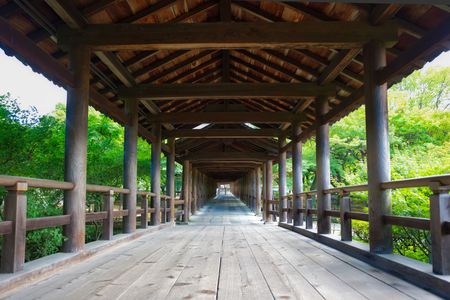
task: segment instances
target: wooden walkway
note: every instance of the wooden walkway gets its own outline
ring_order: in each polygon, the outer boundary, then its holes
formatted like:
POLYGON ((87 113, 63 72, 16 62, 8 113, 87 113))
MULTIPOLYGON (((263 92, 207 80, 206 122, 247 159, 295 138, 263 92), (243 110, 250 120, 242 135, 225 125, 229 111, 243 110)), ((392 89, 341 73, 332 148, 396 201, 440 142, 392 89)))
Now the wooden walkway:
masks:
POLYGON ((437 297, 408 283, 330 248, 272 224, 263 225, 240 201, 229 197, 222 197, 211 202, 193 217, 190 225, 184 225, 150 234, 126 244, 112 249, 57 273, 52 276, 9 294, 7 299, 172 299, 350 299, 437 299, 437 297))

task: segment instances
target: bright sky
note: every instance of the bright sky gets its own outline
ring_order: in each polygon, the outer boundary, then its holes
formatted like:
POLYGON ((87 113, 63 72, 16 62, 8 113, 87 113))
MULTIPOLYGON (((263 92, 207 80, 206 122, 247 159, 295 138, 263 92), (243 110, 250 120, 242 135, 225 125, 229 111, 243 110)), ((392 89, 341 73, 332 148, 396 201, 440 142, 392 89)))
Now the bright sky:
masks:
MULTIPOLYGON (((66 99, 66 90, 57 86, 40 74, 33 72, 30 67, 24 65, 16 58, 7 56, 1 48, 0 50, 0 95, 10 93, 12 97, 17 99, 22 108, 28 108, 33 105, 38 110, 39 114, 46 114, 53 111, 57 103, 65 103, 66 99)), ((443 53, 433 61, 425 65, 424 69, 431 66, 450 66, 450 51, 443 53)))

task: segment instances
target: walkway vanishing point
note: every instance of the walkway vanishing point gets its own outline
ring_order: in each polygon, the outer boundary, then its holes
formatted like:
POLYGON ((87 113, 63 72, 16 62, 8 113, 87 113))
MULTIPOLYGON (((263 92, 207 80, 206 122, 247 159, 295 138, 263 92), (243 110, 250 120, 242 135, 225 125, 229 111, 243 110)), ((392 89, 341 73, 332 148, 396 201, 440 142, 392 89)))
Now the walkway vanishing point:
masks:
POLYGON ((229 196, 222 196, 211 201, 192 217, 189 225, 181 225, 148 234, 139 239, 108 250, 80 263, 67 268, 45 279, 10 294, 7 299, 168 299, 342 299, 438 299, 438 297, 395 277, 312 240, 272 224, 263 224, 241 201, 229 196))

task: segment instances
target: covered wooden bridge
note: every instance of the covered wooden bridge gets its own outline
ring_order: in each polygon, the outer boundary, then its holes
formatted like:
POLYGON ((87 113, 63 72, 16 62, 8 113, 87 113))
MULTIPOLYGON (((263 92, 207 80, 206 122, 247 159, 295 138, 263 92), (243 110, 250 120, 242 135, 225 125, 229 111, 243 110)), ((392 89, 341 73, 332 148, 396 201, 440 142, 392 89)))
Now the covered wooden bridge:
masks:
POLYGON ((78 1, 59 0, 0 0, 0 46, 68 91, 66 127, 65 182, 0 175, 0 185, 8 189, 0 231, 2 238, 0 296, 15 298, 130 298, 171 299, 210 298, 242 299, 341 298, 352 299, 388 297, 392 299, 450 297, 450 174, 396 181, 390 179, 387 109, 387 88, 450 47, 450 7, 445 4, 372 4, 290 1, 170 0, 149 1, 125 0, 78 1), (124 181, 122 187, 99 186, 86 181, 87 124, 89 104, 125 126, 124 155, 124 181), (366 107, 367 159, 368 183, 360 186, 331 187, 329 129, 331 125, 362 105, 366 107), (392 225, 430 230, 432 239, 432 264, 425 264, 392 254, 392 225), (392 215, 390 189, 429 186, 432 190, 429 219, 392 215), (66 239, 61 253, 24 263, 26 231, 63 225, 66 239), (64 189, 64 215, 26 219, 27 189, 64 189), (137 189, 137 141, 138 135, 152 144, 151 192, 137 189), (304 192, 302 182, 302 143, 313 136, 316 141, 317 189, 304 192), (352 219, 369 222, 369 246, 352 240, 352 219), (103 240, 85 244, 85 223, 103 221, 103 240), (368 214, 352 210, 351 193, 368 190, 368 214), (86 193, 104 194, 104 206, 101 211, 86 213, 86 193), (292 157, 293 195, 286 195, 286 157, 292 157), (183 189, 178 195, 175 190, 174 171, 177 162, 183 165, 183 189), (161 152, 167 157, 167 183, 162 196, 160 166, 161 152), (278 198, 273 197, 272 164, 279 164, 278 198), (232 194, 215 196, 219 184, 229 184, 232 194), (339 236, 331 233, 331 217, 340 219, 339 236), (113 221, 122 221, 124 233, 113 235, 113 221), (337 195, 341 201, 338 209, 331 208, 331 195, 337 195), (114 201, 114 194, 123 194, 123 205, 119 207, 114 201))

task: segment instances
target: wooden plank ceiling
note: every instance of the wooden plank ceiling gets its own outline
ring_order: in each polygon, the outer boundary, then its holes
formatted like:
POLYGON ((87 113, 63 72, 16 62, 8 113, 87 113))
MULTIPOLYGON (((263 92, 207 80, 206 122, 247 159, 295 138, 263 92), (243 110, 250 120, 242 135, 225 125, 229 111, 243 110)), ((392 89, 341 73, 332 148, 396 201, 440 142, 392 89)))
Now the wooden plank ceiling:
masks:
MULTIPOLYGON (((361 22, 370 25, 381 25, 394 21, 400 28, 398 41, 387 53, 388 66, 379 72, 380 81, 385 80, 391 85, 450 47, 450 9, 444 5, 371 4, 279 1, 183 0, 75 0, 18 0, 10 1, 0 0, 1 47, 8 53, 18 57, 59 84, 65 86, 71 83, 71 74, 67 72, 67 53, 57 45, 57 31, 63 24, 74 30, 97 24, 135 24, 243 22, 318 22, 341 21, 361 22)), ((312 46, 283 48, 273 47, 218 49, 184 49, 140 50, 94 51, 91 61, 91 104, 117 121, 123 123, 123 103, 118 95, 120 90, 133 89, 143 84, 149 87, 159 84, 204 84, 223 83, 232 84, 305 83, 320 86, 332 86, 337 92, 331 99, 331 108, 323 121, 335 122, 362 104, 363 70, 361 48, 339 49, 312 46)), ((175 97, 176 93, 167 93, 167 97, 148 97, 141 100, 139 108, 140 135, 151 142, 150 130, 155 119, 164 120, 171 123, 163 123, 165 136, 177 136, 176 149, 178 157, 200 157, 197 152, 242 152, 229 157, 246 157, 253 152, 259 152, 255 157, 265 158, 278 152, 278 144, 276 137, 280 134, 291 137, 290 123, 276 122, 263 122, 272 118, 253 118, 254 123, 227 122, 204 124, 205 135, 200 140, 192 129, 202 124, 191 120, 189 113, 202 112, 206 113, 227 112, 233 120, 232 112, 279 113, 300 114, 304 133, 296 140, 308 139, 314 132, 315 115, 314 100, 310 97, 282 97, 272 93, 247 93, 245 97, 229 96, 221 90, 220 98, 192 92, 192 97, 175 97), (183 119, 190 122, 179 123, 168 114, 187 114, 183 119), (257 128, 264 130, 259 134, 248 134, 243 131, 257 128), (179 128, 186 135, 169 133, 179 128)), ((245 163, 239 170, 240 161, 231 161, 222 157, 215 164, 203 169, 210 173, 240 174, 249 168, 245 163)), ((258 158, 253 163, 258 164, 258 158)))

